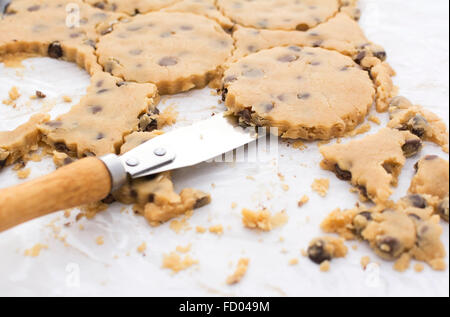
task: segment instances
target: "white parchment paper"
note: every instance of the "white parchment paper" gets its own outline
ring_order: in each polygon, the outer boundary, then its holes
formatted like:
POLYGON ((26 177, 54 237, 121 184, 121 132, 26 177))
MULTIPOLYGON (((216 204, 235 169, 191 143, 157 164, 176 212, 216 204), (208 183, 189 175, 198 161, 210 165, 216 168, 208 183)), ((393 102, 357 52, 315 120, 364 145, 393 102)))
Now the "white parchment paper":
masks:
MULTIPOLYGON (((350 186, 318 167, 321 159, 316 143, 307 143, 308 149, 301 151, 280 143, 279 164, 267 163, 206 164, 174 172, 176 188, 193 187, 212 193, 213 204, 196 211, 188 221, 189 228, 177 234, 167 224, 152 229, 143 218, 121 211, 122 205, 116 204, 92 220, 74 221, 75 210, 69 219, 58 213, 30 222, 0 234, 0 295, 78 296, 112 295, 163 296, 406 296, 449 296, 449 272, 433 272, 428 266, 422 274, 410 270, 404 273, 393 272, 392 265, 377 258, 364 243, 349 242, 349 255, 344 259, 333 260, 330 272, 321 273, 316 265, 299 254, 311 239, 321 234, 319 224, 328 213, 337 207, 351 208, 358 198, 349 192, 350 186), (267 207, 274 213, 285 209, 290 220, 285 226, 268 233, 259 233, 242 228, 240 212, 243 207, 254 209, 267 207), (198 265, 175 275, 161 267, 163 254, 192 243, 190 255, 199 261, 198 265), (241 257, 251 258, 248 273, 239 285, 227 286, 225 281, 241 257), (325 199, 312 192, 310 186, 315 178, 330 178, 330 191, 325 199), (195 226, 209 226, 223 224, 224 232, 222 236, 195 233, 195 226), (37 243, 49 245, 37 258, 25 257, 23 252, 37 243), (368 254, 374 263, 366 272, 361 268, 360 259, 368 254), (297 208, 297 202, 306 193, 311 199, 303 208, 297 208), (148 247, 144 255, 136 251, 144 241, 148 247), (294 258, 300 259, 298 265, 291 266, 287 263, 294 258), (101 235, 105 245, 97 245, 95 239, 101 235), (287 192, 282 189, 283 184, 290 185, 287 192), (236 202, 239 206, 232 210, 231 203, 236 202), (282 182, 277 173, 286 176, 282 182)), ((362 16, 361 23, 369 39, 384 46, 388 53, 388 60, 398 73, 395 81, 403 95, 435 112, 448 122, 449 88, 448 59, 448 0, 361 0, 362 16)), ((44 58, 33 58, 24 62, 25 69, 10 69, 0 64, 0 100, 6 99, 10 88, 17 85, 22 96, 16 109, 0 104, 0 130, 9 130, 26 121, 32 113, 48 108, 53 117, 68 111, 85 92, 90 80, 87 73, 71 64, 44 58), (47 95, 46 102, 26 103, 35 90, 41 90, 47 95), (61 98, 66 95, 74 100, 65 104, 61 98)), ((208 88, 162 99, 160 109, 173 105, 180 114, 176 127, 189 124, 223 109, 208 88)), ((404 169, 394 199, 403 196, 407 191, 416 159, 410 159, 404 169)), ((27 163, 32 170, 31 179, 54 170, 51 158, 38 163, 27 163)), ((0 172, 0 188, 20 183, 14 171, 8 168, 0 172)), ((436 154, 449 159, 438 147, 428 143, 422 154, 436 154)), ((443 240, 448 254, 449 238, 448 224, 444 224, 443 240)), ((378 115, 386 124, 387 114, 378 115)), ((369 134, 380 128, 374 124, 369 134)))

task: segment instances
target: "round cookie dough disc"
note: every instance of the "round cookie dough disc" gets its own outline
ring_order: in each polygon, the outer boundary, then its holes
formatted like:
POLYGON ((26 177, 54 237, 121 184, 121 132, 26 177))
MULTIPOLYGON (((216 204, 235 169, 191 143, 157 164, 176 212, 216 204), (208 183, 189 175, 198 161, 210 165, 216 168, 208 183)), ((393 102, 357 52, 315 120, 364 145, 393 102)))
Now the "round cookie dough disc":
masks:
POLYGON ((327 139, 342 136, 362 122, 373 102, 375 93, 372 82, 368 74, 349 58, 336 52, 318 48, 302 48, 295 46, 274 48, 250 55, 231 65, 229 69, 225 72, 223 88, 226 105, 234 114, 238 115, 245 124, 276 127, 280 135, 285 138, 300 138, 312 140, 319 139, 327 139))
POLYGON ((339 0, 262 0, 255 1, 240 0, 218 0, 217 4, 223 13, 237 23, 244 26, 262 29, 298 30, 304 31, 321 23, 334 16, 339 10, 339 0))
POLYGON ((156 84, 161 94, 173 94, 191 89, 204 87, 211 80, 221 73, 221 66, 231 55, 233 44, 232 38, 214 21, 204 17, 188 13, 175 13, 158 12, 134 17, 130 22, 116 25, 113 31, 100 39, 97 48, 100 63, 106 71, 126 80, 144 83, 148 82, 156 84))

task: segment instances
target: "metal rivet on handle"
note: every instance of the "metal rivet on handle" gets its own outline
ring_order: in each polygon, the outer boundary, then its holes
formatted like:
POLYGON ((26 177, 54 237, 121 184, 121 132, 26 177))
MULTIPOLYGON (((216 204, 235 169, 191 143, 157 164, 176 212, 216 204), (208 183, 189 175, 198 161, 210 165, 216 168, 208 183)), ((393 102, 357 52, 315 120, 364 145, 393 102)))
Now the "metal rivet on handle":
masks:
POLYGON ((166 149, 162 148, 157 148, 154 150, 154 154, 157 156, 162 156, 166 155, 167 152, 166 149))
POLYGON ((129 158, 126 160, 126 164, 131 167, 135 167, 135 166, 139 165, 139 161, 135 158, 129 158))

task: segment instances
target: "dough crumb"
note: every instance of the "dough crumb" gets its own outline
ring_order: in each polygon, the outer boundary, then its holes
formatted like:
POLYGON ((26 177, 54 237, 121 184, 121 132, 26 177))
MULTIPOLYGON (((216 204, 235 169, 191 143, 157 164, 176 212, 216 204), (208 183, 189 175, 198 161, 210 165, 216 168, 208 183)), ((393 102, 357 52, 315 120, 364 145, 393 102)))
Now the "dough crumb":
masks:
POLYGON ((162 267, 165 268, 172 270, 174 274, 186 269, 198 263, 198 261, 193 259, 188 255, 185 256, 184 259, 179 255, 175 252, 171 252, 170 254, 165 254, 163 257, 163 262, 162 267))
POLYGON ((209 228, 209 232, 214 234, 221 235, 223 234, 223 226, 221 225, 214 225, 216 226, 212 226, 209 228))
POLYGON ((144 253, 146 251, 147 247, 147 246, 146 242, 143 242, 142 244, 137 247, 137 251, 140 253, 144 253))
POLYGON ((242 211, 242 221, 245 227, 252 229, 256 229, 264 231, 271 231, 273 228, 283 226, 288 220, 288 216, 284 210, 272 216, 268 210, 266 209, 256 212, 244 208, 242 211))
POLYGON ((294 149, 298 149, 302 151, 303 151, 308 148, 307 145, 303 144, 305 143, 301 141, 297 141, 292 144, 292 145, 294 149))
POLYGON ((415 272, 419 273, 424 271, 424 265, 420 263, 416 263, 414 266, 414 268, 415 272))
POLYGON ((25 250, 24 254, 25 256, 34 257, 38 257, 43 249, 48 249, 48 246, 43 244, 37 243, 32 248, 25 250))
POLYGON ((326 260, 328 261, 325 261, 321 263, 319 268, 321 272, 328 272, 330 269, 330 261, 326 260))
POLYGON ((371 260, 369 256, 365 256, 361 258, 361 262, 360 262, 363 269, 366 270, 367 266, 370 264, 371 260))
POLYGON ((16 104, 15 102, 20 96, 20 94, 16 86, 13 86, 10 90, 8 94, 9 95, 9 99, 6 99, 2 101, 2 103, 8 106, 13 106, 11 107, 16 108, 16 104))
POLYGON ((249 258, 241 258, 238 263, 237 267, 234 273, 227 278, 226 283, 229 285, 233 285, 239 283, 241 280, 245 275, 248 269, 249 262, 249 258))
POLYGON ((344 243, 344 239, 340 238, 330 237, 320 237, 322 238, 317 238, 311 241, 308 248, 307 253, 310 260, 317 264, 321 264, 326 261, 330 261, 334 258, 341 258, 347 256, 348 249, 344 243))
POLYGON ((186 218, 184 218, 180 220, 175 220, 171 221, 170 226, 171 229, 178 234, 179 233, 184 230, 185 231, 189 230, 191 228, 188 223, 186 218))
POLYGON ((163 110, 159 115, 157 120, 158 128, 159 129, 160 129, 166 126, 170 126, 174 124, 176 121, 179 113, 176 111, 174 106, 169 106, 163 110))
POLYGON ((31 172, 31 169, 29 168, 25 169, 23 169, 16 171, 16 174, 19 179, 24 179, 28 178, 31 172))
POLYGON ((234 209, 239 205, 235 202, 232 202, 231 207, 233 209, 234 209))
POLYGON ((62 98, 64 102, 68 103, 72 102, 72 98, 69 96, 63 96, 62 98))
POLYGON ((96 244, 99 245, 103 245, 104 243, 104 237, 102 236, 98 236, 96 239, 96 244))
POLYGON ((180 253, 188 253, 191 249, 192 244, 189 244, 185 246, 178 246, 176 247, 176 251, 180 253))
POLYGON ((346 137, 352 137, 363 134, 370 131, 371 129, 371 125, 368 123, 366 123, 360 126, 356 129, 352 131, 347 134, 346 133, 346 137))
POLYGON ((309 197, 306 195, 304 195, 298 202, 298 207, 303 207, 308 201, 309 203, 309 197))
POLYGON ((296 258, 294 258, 289 261, 289 265, 293 265, 291 266, 296 265, 299 263, 299 260, 296 258))
POLYGON ((282 188, 285 192, 289 191, 290 188, 289 185, 285 184, 282 184, 282 188))
POLYGON ((368 117, 368 120, 378 125, 382 124, 381 123, 381 120, 377 117, 373 115, 372 115, 368 117))
POLYGON ((201 226, 197 226, 196 228, 196 232, 202 234, 206 232, 206 228, 205 228, 201 226))
POLYGON ((311 186, 312 190, 316 192, 322 197, 326 197, 328 192, 330 183, 329 179, 315 179, 311 186))

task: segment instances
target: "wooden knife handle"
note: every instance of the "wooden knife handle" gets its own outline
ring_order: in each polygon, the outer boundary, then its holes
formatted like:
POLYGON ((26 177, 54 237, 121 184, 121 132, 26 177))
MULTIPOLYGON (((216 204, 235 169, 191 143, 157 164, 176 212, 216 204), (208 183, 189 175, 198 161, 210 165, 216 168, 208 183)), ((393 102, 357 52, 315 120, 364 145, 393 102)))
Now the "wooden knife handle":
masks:
POLYGON ((53 212, 75 207, 85 204, 95 202, 105 198, 109 193, 111 189, 111 177, 109 172, 105 165, 100 159, 94 158, 85 158, 63 167, 48 175, 20 185, 6 189, 0 190, 0 232, 27 221, 53 212))

